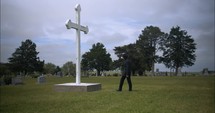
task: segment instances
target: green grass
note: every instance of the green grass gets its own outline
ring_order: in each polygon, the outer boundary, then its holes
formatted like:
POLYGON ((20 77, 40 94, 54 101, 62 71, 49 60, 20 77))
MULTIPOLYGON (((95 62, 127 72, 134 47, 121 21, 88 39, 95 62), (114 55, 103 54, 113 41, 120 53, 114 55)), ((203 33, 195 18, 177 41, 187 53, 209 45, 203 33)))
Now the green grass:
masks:
POLYGON ((54 84, 61 83, 70 82, 70 81, 74 82, 76 78, 68 77, 59 78, 53 77, 47 77, 47 83, 43 84, 36 84, 37 79, 29 78, 24 78, 25 85, 9 86, 0 86, 0 112, 3 113, 214 113, 214 109, 215 105, 214 101, 214 85, 215 77, 132 77, 133 87, 134 91, 130 92, 128 90, 127 82, 126 80, 122 92, 116 92, 119 82, 120 77, 96 77, 82 78, 82 82, 91 82, 102 83, 102 90, 94 92, 54 92, 54 84))

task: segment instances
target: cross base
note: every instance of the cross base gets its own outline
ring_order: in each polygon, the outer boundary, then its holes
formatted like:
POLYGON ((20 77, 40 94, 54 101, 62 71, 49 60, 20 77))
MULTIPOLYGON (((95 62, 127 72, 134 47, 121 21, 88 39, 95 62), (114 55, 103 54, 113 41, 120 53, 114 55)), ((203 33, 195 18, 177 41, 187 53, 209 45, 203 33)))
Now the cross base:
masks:
POLYGON ((54 87, 55 91, 60 92, 89 92, 101 90, 101 84, 99 83, 82 83, 78 84, 74 83, 66 83, 62 84, 55 84, 54 87))

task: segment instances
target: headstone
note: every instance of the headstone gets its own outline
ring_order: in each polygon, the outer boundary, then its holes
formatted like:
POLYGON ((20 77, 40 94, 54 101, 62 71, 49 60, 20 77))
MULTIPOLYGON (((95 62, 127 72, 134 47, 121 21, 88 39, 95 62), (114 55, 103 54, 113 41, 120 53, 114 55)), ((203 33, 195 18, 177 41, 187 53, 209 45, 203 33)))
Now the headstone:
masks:
POLYGON ((58 76, 56 77, 62 77, 63 75, 61 71, 60 71, 59 72, 58 71, 56 75, 58 76))
POLYGON ((179 67, 178 70, 177 76, 182 76, 181 67, 179 67))
POLYGON ((208 75, 208 68, 204 68, 203 71, 203 75, 206 76, 208 75))
POLYGON ((24 84, 23 81, 23 77, 19 75, 17 75, 17 76, 12 78, 12 85, 15 85, 24 84))
POLYGON ((41 75, 43 76, 39 76, 37 79, 37 83, 42 84, 40 83, 45 83, 46 81, 46 80, 45 76, 41 75))

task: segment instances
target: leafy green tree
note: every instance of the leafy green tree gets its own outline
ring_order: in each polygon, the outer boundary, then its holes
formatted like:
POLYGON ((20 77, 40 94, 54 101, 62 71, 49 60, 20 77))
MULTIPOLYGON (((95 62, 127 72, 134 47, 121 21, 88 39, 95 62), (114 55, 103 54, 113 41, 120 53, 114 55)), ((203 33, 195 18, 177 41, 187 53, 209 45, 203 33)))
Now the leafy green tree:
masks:
POLYGON ((196 49, 196 44, 191 36, 192 35, 188 35, 187 31, 183 30, 181 30, 179 26, 175 26, 177 27, 172 27, 170 32, 168 36, 163 41, 162 48, 163 52, 163 56, 161 59, 161 60, 167 68, 171 68, 176 70, 175 74, 177 75, 178 71, 178 68, 181 67, 181 68, 185 66, 192 66, 194 63, 196 59, 195 51, 196 49))
POLYGON ((75 75, 76 68, 74 63, 71 61, 66 63, 65 63, 62 68, 62 71, 64 75, 75 75))
POLYGON ((85 53, 85 54, 82 55, 82 60, 81 62, 82 66, 82 70, 89 70, 96 69, 97 71, 97 75, 101 76, 100 75, 101 70, 102 71, 109 70, 110 68, 110 67, 112 60, 109 53, 107 53, 106 49, 102 43, 97 43, 92 45, 92 49, 90 49, 90 51, 85 53))
POLYGON ((15 72, 23 72, 21 73, 26 74, 31 73, 35 71, 42 72, 43 70, 44 61, 40 61, 40 58, 36 56, 40 53, 36 51, 36 44, 34 43, 29 39, 25 40, 27 41, 22 42, 20 47, 16 49, 16 51, 11 55, 13 56, 9 58, 9 62, 11 65, 11 69, 15 72))
POLYGON ((55 73, 56 65, 52 63, 48 63, 44 65, 44 71, 46 74, 50 74, 54 75, 55 73))
POLYGON ((144 70, 152 71, 153 75, 154 73, 154 65, 157 61, 158 57, 156 54, 160 49, 159 49, 161 45, 161 42, 165 35, 160 29, 159 27, 153 26, 148 26, 141 32, 143 33, 139 35, 139 39, 136 41, 136 45, 137 51, 139 54, 139 59, 141 63, 141 68, 144 70))

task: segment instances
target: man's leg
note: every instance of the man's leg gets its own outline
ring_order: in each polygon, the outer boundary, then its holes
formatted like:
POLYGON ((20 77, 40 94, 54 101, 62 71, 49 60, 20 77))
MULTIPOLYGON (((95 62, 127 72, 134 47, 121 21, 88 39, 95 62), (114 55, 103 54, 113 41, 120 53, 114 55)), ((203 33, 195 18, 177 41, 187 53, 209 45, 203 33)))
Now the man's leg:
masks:
POLYGON ((126 77, 127 76, 122 76, 120 80, 119 88, 118 91, 122 91, 122 87, 125 79, 126 77))
POLYGON ((129 77, 128 75, 127 80, 129 87, 129 91, 132 91, 132 84, 130 76, 129 77))

